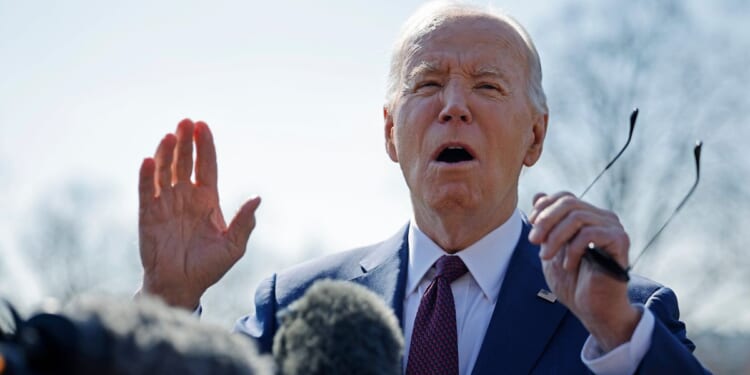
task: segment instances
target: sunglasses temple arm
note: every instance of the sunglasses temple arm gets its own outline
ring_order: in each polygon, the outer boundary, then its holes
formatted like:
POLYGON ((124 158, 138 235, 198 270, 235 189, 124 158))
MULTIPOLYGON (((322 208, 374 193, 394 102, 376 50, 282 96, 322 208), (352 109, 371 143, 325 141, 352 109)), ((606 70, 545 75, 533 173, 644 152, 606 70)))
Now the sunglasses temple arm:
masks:
POLYGON ((631 264, 631 268, 635 266, 642 256, 650 247, 660 235, 684 205, 694 192, 696 189, 700 180, 700 158, 702 146, 702 142, 698 141, 694 149, 694 154, 696 166, 696 178, 693 185, 689 191, 665 222, 662 225, 658 231, 654 234, 650 240, 644 247, 635 259, 631 264))
POLYGON ((630 144, 634 130, 635 124, 638 116, 639 110, 638 108, 635 108, 631 114, 630 119, 630 123, 629 134, 626 143, 618 153, 606 166, 586 188, 579 196, 579 199, 584 197, 586 194, 593 186, 604 174, 619 158, 624 152, 630 144))

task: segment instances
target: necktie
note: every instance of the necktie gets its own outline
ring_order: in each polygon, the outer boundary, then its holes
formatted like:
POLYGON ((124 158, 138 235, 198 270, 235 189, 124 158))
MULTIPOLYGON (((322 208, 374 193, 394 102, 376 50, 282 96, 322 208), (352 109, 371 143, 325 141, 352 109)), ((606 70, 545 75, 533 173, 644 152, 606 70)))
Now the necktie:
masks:
POLYGON ((436 263, 437 274, 426 290, 421 300, 415 320, 412 336, 406 372, 407 375, 430 374, 458 374, 458 354, 456 316, 454 300, 450 284, 455 280, 467 272, 466 266, 458 256, 442 256, 436 263))

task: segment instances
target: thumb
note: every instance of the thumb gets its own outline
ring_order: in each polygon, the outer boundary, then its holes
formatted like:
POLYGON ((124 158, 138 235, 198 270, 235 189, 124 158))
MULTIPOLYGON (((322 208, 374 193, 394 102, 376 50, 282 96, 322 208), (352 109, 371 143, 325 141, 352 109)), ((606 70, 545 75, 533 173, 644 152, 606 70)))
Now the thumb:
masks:
MULTIPOLYGON (((250 199, 246 202, 242 206, 231 221, 227 230, 227 238, 234 246, 231 247, 244 253, 245 248, 250 235, 256 224, 255 213, 261 201, 260 197, 257 196, 250 199)), ((242 254, 236 254, 240 256, 242 254)))

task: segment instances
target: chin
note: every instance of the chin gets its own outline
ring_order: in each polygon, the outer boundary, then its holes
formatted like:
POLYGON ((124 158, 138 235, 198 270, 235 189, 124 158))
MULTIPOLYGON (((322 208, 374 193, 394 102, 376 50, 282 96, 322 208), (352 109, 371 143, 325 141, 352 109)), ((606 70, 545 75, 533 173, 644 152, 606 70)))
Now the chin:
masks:
POLYGON ((437 211, 456 210, 462 211, 469 210, 479 207, 481 200, 478 192, 463 184, 452 184, 447 186, 443 186, 429 194, 428 204, 432 209, 437 211))

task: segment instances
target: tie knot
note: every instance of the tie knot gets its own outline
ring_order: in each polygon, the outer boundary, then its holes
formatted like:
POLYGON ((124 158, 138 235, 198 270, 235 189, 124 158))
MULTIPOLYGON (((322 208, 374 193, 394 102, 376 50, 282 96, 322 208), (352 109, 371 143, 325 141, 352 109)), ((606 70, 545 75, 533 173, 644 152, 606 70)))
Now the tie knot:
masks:
POLYGON ((450 283, 465 274, 468 270, 466 266, 459 256, 443 256, 436 261, 436 267, 437 271, 436 278, 442 277, 446 279, 450 283))

